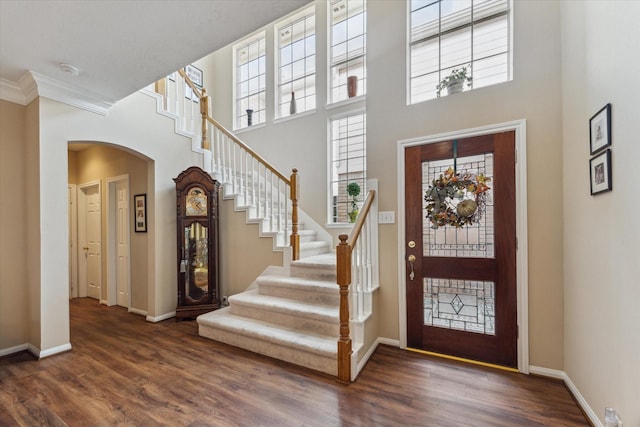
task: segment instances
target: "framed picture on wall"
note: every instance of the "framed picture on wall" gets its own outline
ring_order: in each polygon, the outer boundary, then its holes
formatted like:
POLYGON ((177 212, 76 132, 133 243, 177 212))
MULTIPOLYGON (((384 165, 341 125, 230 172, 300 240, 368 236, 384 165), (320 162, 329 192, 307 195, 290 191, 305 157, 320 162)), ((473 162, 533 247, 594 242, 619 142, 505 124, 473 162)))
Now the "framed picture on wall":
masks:
POLYGON ((134 228, 135 232, 147 232, 147 221, 146 217, 147 213, 146 208, 146 194, 139 194, 134 196, 134 228))
POLYGON ((609 103, 592 116, 589 122, 590 124, 590 152, 592 155, 611 145, 611 104, 609 103))
POLYGON ((611 176, 612 178, 611 159, 611 150, 607 149, 607 150, 596 156, 590 160, 590 189, 591 195, 593 195, 612 190, 612 183, 611 176))

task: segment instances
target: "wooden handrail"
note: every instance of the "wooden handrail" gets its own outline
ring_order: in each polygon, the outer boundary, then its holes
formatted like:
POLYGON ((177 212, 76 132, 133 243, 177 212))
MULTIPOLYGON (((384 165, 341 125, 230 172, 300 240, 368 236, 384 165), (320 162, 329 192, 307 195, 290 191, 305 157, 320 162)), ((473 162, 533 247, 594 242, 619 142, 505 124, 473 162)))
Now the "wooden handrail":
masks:
POLYGON ((337 350, 338 354, 337 360, 338 366, 338 381, 345 384, 351 382, 351 365, 352 341, 350 336, 349 323, 350 318, 349 307, 349 287, 352 281, 351 277, 352 265, 352 252, 367 218, 375 196, 375 190, 370 190, 361 210, 358 215, 350 236, 343 234, 339 235, 339 244, 336 248, 336 256, 337 264, 336 268, 337 280, 339 286, 340 302, 339 315, 340 333, 337 350))
POLYGON ((178 72, 184 79, 187 84, 192 90, 198 98, 202 98, 203 96, 202 92, 200 90, 195 84, 188 76, 184 70, 185 69, 179 69, 178 72))
POLYGON ((349 237, 348 245, 353 248, 355 245, 360 234, 362 228, 367 217, 375 196, 375 191, 371 189, 368 193, 362 208, 360 209, 360 213, 357 217, 350 236, 349 237))
POLYGON ((254 151, 247 145, 239 139, 223 126, 212 117, 208 116, 207 120, 217 128, 225 135, 247 152, 259 162, 276 176, 280 179, 285 182, 289 185, 291 185, 290 179, 285 176, 269 163, 261 156, 254 151))
MULTIPOLYGON (((298 233, 298 211, 299 189, 297 177, 297 169, 293 169, 290 178, 284 175, 262 157, 223 126, 219 122, 212 118, 209 112, 209 97, 205 88, 198 88, 186 73, 184 69, 179 69, 177 72, 200 100, 200 113, 202 120, 202 135, 201 148, 207 150, 212 150, 209 132, 209 123, 215 128, 211 136, 216 138, 215 142, 220 134, 224 135, 230 141, 261 165, 283 184, 289 187, 289 196, 291 203, 291 217, 292 223, 291 227, 290 244, 292 248, 292 260, 298 260, 300 256, 300 237, 298 233)), ((165 94, 163 104, 165 110, 167 105, 167 98, 165 94)), ((285 222, 284 228, 277 231, 287 231, 287 226, 285 222)), ((156 92, 160 92, 159 84, 156 84, 156 92)), ((162 83, 166 85, 166 81, 162 83)))

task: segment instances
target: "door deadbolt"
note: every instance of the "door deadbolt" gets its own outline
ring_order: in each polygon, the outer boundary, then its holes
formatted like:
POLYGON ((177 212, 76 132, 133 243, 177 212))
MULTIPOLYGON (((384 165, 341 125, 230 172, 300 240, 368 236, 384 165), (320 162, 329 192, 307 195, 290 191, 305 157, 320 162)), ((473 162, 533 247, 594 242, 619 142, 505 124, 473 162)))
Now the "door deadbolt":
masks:
POLYGON ((408 242, 408 247, 411 248, 415 248, 416 244, 415 241, 412 240, 408 242))

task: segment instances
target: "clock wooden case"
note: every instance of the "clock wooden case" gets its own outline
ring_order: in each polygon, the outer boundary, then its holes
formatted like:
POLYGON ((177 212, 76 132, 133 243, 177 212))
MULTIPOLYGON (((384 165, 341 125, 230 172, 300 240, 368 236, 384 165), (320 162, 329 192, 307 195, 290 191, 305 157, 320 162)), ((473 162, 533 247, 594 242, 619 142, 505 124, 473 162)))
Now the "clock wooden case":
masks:
POLYGON ((219 183, 206 172, 197 167, 190 167, 174 178, 176 185, 177 231, 177 295, 176 320, 192 319, 201 314, 220 308, 219 281, 218 213, 219 183))

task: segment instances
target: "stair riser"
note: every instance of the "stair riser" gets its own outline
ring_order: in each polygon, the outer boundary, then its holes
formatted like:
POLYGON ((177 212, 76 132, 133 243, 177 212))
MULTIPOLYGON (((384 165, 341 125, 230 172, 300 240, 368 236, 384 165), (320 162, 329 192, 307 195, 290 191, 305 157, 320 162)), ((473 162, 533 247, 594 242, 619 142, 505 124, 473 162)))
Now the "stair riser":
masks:
POLYGON ((320 280, 329 281, 336 284, 336 272, 335 268, 330 269, 322 268, 317 268, 302 266, 298 266, 292 265, 290 269, 290 275, 293 277, 298 277, 305 278, 313 280, 320 280))
POLYGON ((218 341, 281 360, 328 374, 333 376, 337 375, 337 363, 335 355, 330 358, 307 352, 300 348, 287 347, 279 344, 243 335, 235 331, 229 331, 209 326, 199 325, 199 335, 213 340, 218 341))
POLYGON ((260 294, 310 303, 328 305, 339 307, 339 294, 338 287, 336 284, 336 292, 333 294, 322 292, 311 292, 303 289, 275 286, 268 284, 259 284, 259 291, 260 294))
POLYGON ((305 314, 297 315, 273 311, 269 311, 270 308, 262 309, 252 305, 246 305, 230 302, 230 312, 235 315, 260 320, 289 328, 294 328, 302 332, 308 332, 314 334, 325 335, 339 337, 339 324, 337 318, 330 322, 311 318, 301 317, 305 314))

